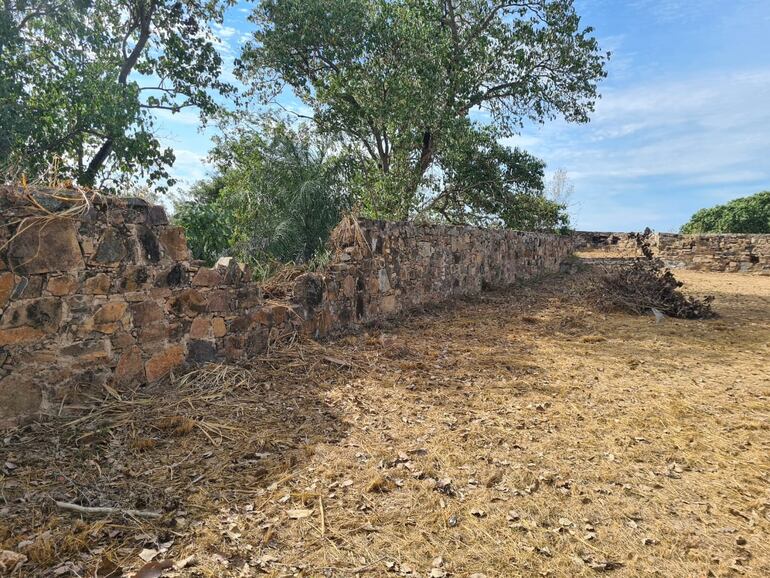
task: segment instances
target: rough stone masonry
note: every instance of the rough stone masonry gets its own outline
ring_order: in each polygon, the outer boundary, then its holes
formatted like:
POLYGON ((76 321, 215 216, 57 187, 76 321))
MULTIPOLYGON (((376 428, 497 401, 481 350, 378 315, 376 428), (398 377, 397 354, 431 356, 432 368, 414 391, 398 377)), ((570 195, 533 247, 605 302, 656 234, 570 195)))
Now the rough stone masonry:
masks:
POLYGON ((770 275, 770 234, 709 234, 687 235, 667 233, 651 233, 647 238, 638 233, 575 232, 575 250, 601 251, 609 256, 616 254, 626 256, 642 256, 640 241, 645 238, 654 257, 661 259, 666 267, 716 272, 737 272, 770 275))
POLYGON ((296 332, 319 337, 351 330, 410 309, 494 287, 501 287, 554 270, 572 250, 572 237, 455 226, 435 226, 348 220, 334 232, 335 255, 325 271, 299 275, 287 299, 267 299, 246 269, 227 259, 211 269, 192 259, 182 230, 170 224, 163 209, 136 199, 91 196, 88 211, 75 215, 72 210, 85 205, 83 196, 74 192, 0 188, 0 426, 10 426, 30 417, 51 414, 78 403, 82 394, 109 387, 119 391, 162 379, 186 365, 214 361, 244 361, 296 332))

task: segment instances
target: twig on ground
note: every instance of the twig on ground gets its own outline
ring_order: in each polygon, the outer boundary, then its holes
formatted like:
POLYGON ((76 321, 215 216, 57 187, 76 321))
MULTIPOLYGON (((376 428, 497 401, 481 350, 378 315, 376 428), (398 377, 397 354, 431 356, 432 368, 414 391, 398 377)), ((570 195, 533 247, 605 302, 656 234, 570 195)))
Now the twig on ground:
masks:
POLYGON ((160 518, 162 514, 155 512, 138 510, 107 507, 88 507, 66 502, 56 501, 56 505, 61 509, 71 511, 85 515, 101 515, 122 514, 135 517, 150 518, 160 518))

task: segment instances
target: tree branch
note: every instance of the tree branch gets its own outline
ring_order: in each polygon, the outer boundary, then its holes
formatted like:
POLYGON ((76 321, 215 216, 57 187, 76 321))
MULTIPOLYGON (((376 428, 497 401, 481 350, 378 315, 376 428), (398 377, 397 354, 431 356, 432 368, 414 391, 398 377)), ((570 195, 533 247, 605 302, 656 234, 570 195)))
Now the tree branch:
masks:
MULTIPOLYGON (((129 75, 138 61, 151 35, 151 26, 156 4, 151 3, 147 9, 140 8, 140 12, 139 19, 141 23, 140 32, 137 42, 128 57, 122 64, 118 77, 118 83, 125 87, 129 75)), ((84 186, 93 186, 97 174, 112 151, 113 145, 113 139, 108 137, 91 160, 85 172, 80 179, 84 186)))

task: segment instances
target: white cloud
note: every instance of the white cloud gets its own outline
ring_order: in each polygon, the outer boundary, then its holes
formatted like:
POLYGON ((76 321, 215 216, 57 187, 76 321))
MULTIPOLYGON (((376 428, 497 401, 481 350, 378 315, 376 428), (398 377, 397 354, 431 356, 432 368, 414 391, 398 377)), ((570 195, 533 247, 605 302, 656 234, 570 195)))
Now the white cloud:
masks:
POLYGON ((576 186, 576 197, 583 205, 579 226, 592 222, 610 223, 610 218, 641 228, 647 224, 664 228, 673 228, 687 218, 694 209, 707 205, 712 192, 722 201, 770 187, 770 164, 767 160, 770 143, 770 69, 705 74, 673 81, 642 84, 606 91, 589 125, 568 125, 562 122, 531 128, 517 141, 549 164, 550 168, 565 167, 576 186), (660 205, 665 199, 666 211, 644 206, 646 198, 660 205), (623 207, 625 199, 633 199, 634 208, 623 207), (594 211, 586 217, 588 206, 594 211))

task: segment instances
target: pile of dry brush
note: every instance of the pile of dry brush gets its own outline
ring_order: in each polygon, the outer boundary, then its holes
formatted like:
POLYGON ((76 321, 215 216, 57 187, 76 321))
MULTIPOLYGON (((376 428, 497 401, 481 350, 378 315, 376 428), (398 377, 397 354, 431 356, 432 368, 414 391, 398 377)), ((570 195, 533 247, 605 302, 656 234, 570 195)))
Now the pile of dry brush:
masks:
POLYGON ((711 318, 716 315, 712 308, 713 296, 707 296, 701 299, 686 295, 679 290, 683 283, 677 280, 671 271, 664 267, 663 262, 655 258, 650 245, 651 230, 647 229, 644 233, 637 236, 637 243, 644 256, 629 264, 616 267, 604 268, 598 277, 595 289, 597 293, 597 302, 602 309, 609 310, 624 311, 637 314, 659 313, 671 317, 689 319, 702 319, 711 318))
POLYGON ((605 310, 616 310, 639 314, 647 314, 656 310, 665 315, 672 317, 690 319, 704 319, 716 316, 712 308, 713 295, 700 299, 683 294, 680 290, 682 283, 676 279, 670 270, 664 268, 660 261, 639 259, 628 265, 604 269, 598 277, 596 287, 598 304, 605 310))

